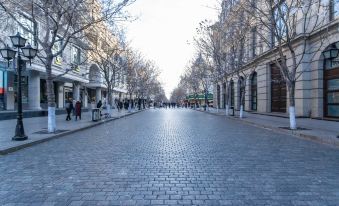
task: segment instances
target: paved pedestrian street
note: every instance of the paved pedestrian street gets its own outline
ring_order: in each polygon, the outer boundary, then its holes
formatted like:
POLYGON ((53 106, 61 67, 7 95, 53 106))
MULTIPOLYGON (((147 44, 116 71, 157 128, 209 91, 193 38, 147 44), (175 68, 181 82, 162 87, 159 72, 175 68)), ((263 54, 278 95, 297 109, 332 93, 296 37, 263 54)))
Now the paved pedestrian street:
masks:
POLYGON ((339 205, 339 149, 254 127, 222 117, 186 109, 152 109, 99 126, 28 148, 0 157, 0 205, 153 205, 339 205))

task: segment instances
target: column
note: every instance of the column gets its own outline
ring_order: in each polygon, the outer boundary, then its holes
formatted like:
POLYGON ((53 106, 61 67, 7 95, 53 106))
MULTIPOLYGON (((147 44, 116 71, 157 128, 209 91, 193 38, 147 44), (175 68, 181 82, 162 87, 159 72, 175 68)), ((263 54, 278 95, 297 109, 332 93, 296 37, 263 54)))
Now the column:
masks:
POLYGON ((29 75, 28 80, 29 78, 28 87, 28 93, 29 109, 34 110, 41 110, 40 103, 40 73, 37 71, 31 70, 30 72, 29 70, 29 75))
POLYGON ((88 93, 86 92, 87 88, 85 88, 85 92, 83 92, 83 101, 82 99, 83 103, 83 107, 85 108, 88 108, 88 93))
POLYGON ((73 96, 74 100, 79 101, 80 99, 80 84, 79 83, 75 83, 73 87, 73 96))
POLYGON ((57 90, 58 94, 56 95, 58 95, 58 99, 57 106, 59 108, 64 108, 64 83, 62 82, 58 82, 57 85, 58 89, 57 90))
POLYGON ((97 88, 96 89, 96 103, 100 102, 98 101, 101 100, 102 96, 101 95, 101 88, 99 87, 97 88))

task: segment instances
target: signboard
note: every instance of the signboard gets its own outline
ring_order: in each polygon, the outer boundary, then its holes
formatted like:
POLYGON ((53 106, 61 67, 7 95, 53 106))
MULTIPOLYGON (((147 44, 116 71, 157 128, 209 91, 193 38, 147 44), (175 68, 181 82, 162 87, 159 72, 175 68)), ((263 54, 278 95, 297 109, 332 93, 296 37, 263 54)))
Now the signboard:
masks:
POLYGON ((0 71, 0 94, 4 94, 4 76, 3 71, 0 71))
POLYGON ((77 73, 81 72, 80 71, 80 67, 79 66, 75 66, 74 70, 73 71, 77 73))
POLYGON ((54 63, 57 65, 62 65, 62 57, 60 56, 58 56, 54 58, 54 63))

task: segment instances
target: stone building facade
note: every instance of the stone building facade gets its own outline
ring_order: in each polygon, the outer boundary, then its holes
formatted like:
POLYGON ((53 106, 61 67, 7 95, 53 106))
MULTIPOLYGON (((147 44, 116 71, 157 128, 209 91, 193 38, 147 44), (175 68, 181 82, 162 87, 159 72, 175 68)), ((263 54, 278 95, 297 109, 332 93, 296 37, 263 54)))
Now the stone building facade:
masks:
MULTIPOLYGON (((322 29, 316 31, 307 37, 307 46, 308 50, 304 57, 305 61, 301 63, 298 69, 300 76, 296 82, 295 97, 296 116, 301 117, 307 117, 323 119, 330 119, 339 120, 339 34, 338 30, 339 24, 339 3, 329 0, 331 11, 325 14, 326 22, 322 29), (325 40, 322 35, 325 30, 327 33, 325 40)), ((235 72, 225 76, 224 80, 214 85, 214 107, 225 108, 227 96, 229 94, 231 105, 238 110, 240 109, 240 92, 241 82, 246 82, 245 101, 245 110, 254 112, 265 113, 288 113, 289 103, 289 96, 285 81, 279 69, 275 63, 278 53, 274 48, 267 48, 266 51, 259 52, 242 66, 240 78, 244 78, 244 81, 239 81, 239 73, 235 72)), ((302 41, 295 40, 294 46, 297 51, 302 47, 302 41)), ((291 65, 290 60, 287 60, 287 65, 291 65)), ((251 46, 259 47, 257 43, 251 46)), ((252 48, 256 52, 259 48, 252 48)), ((286 53, 287 59, 290 54, 286 53)), ((223 16, 221 13, 221 21, 223 16)))
MULTIPOLYGON (((81 100, 83 108, 89 108, 95 104, 100 100, 105 100, 106 96, 106 87, 103 79, 95 64, 87 60, 87 51, 82 48, 86 42, 78 40, 68 44, 62 54, 53 60, 52 73, 56 77, 54 81, 54 91, 56 103, 56 108, 63 109, 65 106, 66 99, 81 100)), ((46 80, 47 76, 45 67, 36 57, 31 64, 27 63, 21 78, 22 86, 22 91, 23 109, 28 110, 38 110, 47 109, 47 91, 46 80)), ((7 61, 0 57, 0 111, 9 110, 7 111, 15 110, 17 105, 16 94, 17 77, 15 67, 12 62, 8 67, 7 61)), ((14 35, 18 32, 27 39, 27 43, 37 46, 37 44, 34 40, 33 35, 22 30, 19 25, 9 18, 7 22, 1 25, 0 40, 6 44, 11 45, 9 36, 14 35)), ((125 86, 122 81, 116 88, 116 95, 119 96, 126 93, 125 86)), ((33 24, 27 19, 22 19, 22 23, 30 25, 33 30, 33 24)), ((41 33, 43 28, 41 21, 35 28, 41 33)))

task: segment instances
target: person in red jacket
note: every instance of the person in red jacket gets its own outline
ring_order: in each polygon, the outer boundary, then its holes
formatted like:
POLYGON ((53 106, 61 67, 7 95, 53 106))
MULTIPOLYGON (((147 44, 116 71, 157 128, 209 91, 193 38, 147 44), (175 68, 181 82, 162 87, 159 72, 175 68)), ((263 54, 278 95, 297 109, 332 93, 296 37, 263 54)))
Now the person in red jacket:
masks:
POLYGON ((75 119, 76 121, 78 116, 80 121, 81 119, 81 102, 79 101, 77 101, 75 105, 75 113, 76 119, 75 119))

